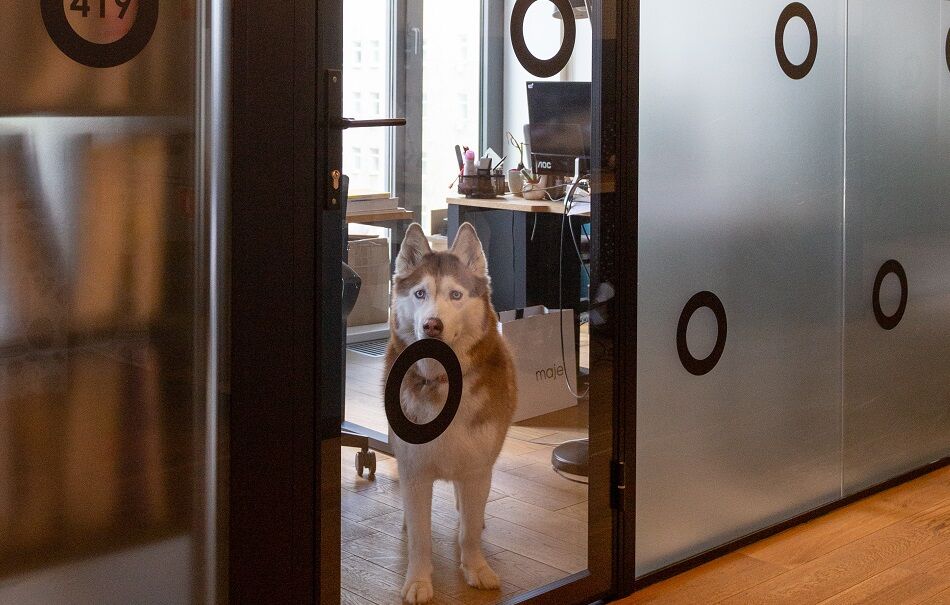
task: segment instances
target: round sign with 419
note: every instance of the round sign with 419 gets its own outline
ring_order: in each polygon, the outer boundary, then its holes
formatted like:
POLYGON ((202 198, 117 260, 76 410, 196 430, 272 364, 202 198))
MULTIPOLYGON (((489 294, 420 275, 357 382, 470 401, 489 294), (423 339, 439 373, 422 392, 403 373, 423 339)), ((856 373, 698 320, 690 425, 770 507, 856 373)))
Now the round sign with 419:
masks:
POLYGON ((62 52, 73 60, 88 67, 101 68, 113 67, 126 63, 135 57, 148 45, 156 26, 158 18, 158 0, 65 0, 41 0, 41 9, 44 24, 51 39, 62 52), (104 43, 94 42, 80 35, 70 23, 67 9, 75 19, 102 19, 135 20, 120 39, 104 43), (136 8, 130 12, 132 5, 136 8))

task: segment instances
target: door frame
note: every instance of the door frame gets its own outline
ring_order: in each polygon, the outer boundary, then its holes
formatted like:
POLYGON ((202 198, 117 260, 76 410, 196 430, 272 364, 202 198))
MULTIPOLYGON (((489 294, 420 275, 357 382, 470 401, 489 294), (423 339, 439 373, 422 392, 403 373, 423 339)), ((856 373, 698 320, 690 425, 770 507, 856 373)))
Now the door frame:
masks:
MULTIPOLYGON (((611 283, 615 295, 607 304, 614 321, 611 331, 598 337, 613 351, 612 382, 604 387, 604 395, 612 399, 613 437, 613 457, 628 471, 616 481, 630 487, 618 493, 617 506, 611 513, 613 522, 612 583, 608 592, 591 595, 581 574, 559 582, 564 588, 554 593, 533 592, 522 596, 518 602, 543 603, 589 602, 631 592, 633 584, 633 515, 635 494, 632 479, 636 410, 636 352, 637 162, 638 104, 624 103, 624 99, 638 99, 639 1, 594 0, 597 30, 614 33, 609 40, 594 39, 594 89, 604 102, 592 113, 595 124, 592 148, 601 156, 593 163, 612 168, 613 193, 603 195, 598 220, 592 221, 593 240, 602 242, 594 257, 603 260, 599 281, 611 283), (601 24, 606 14, 613 14, 614 20, 601 24), (609 259, 600 258, 600 252, 607 252, 609 259)), ((332 383, 337 376, 335 361, 325 362, 335 356, 324 354, 342 346, 339 296, 329 296, 317 283, 316 327, 327 345, 316 356, 321 381, 319 422, 323 434, 316 451, 318 467, 326 481, 315 487, 319 493, 319 526, 316 538, 322 564, 320 596, 337 599, 340 587, 339 542, 340 502, 339 498, 340 440, 342 385, 332 383)), ((339 233, 332 226, 343 224, 338 210, 328 203, 332 192, 324 182, 332 169, 341 166, 342 157, 328 157, 323 142, 342 135, 325 120, 327 104, 326 87, 320 86, 322 74, 342 66, 342 0, 317 3, 316 105, 315 226, 323 238, 316 243, 316 267, 324 267, 323 285, 330 285, 340 261, 339 233)))
MULTIPOLYGON (((231 6, 230 193, 231 197, 230 360, 227 569, 230 601, 236 603, 275 602, 316 603, 339 593, 341 387, 337 364, 325 362, 324 351, 343 350, 338 268, 342 258, 339 210, 327 209, 329 171, 341 158, 329 158, 324 151, 325 136, 340 136, 326 125, 327 94, 321 78, 328 68, 342 66, 341 32, 342 0, 296 3, 262 3, 239 0, 231 6)), ((607 40, 594 39, 595 84, 604 102, 593 111, 597 127, 592 144, 615 175, 613 194, 604 196, 599 217, 591 226, 600 246, 593 252, 615 294, 605 307, 615 322, 602 343, 613 351, 612 378, 608 386, 612 400, 614 457, 627 471, 614 478, 627 489, 618 491, 613 518, 612 587, 608 593, 569 598, 581 602, 627 594, 633 588, 634 470, 636 402, 637 104, 624 101, 638 98, 639 1, 593 0, 600 16, 613 15, 601 30, 615 34, 607 40)), ((567 602, 559 595, 528 595, 536 603, 567 602)))
POLYGON ((228 458, 227 583, 231 603, 317 603, 326 568, 318 549, 324 525, 319 517, 321 472, 318 445, 319 420, 315 403, 325 383, 316 362, 325 335, 316 330, 314 296, 322 290, 314 269, 321 265, 314 244, 319 228, 314 210, 316 157, 315 120, 317 109, 315 70, 317 13, 313 3, 265 3, 240 0, 231 4, 229 138, 232 154, 229 168, 231 264, 230 275, 230 376, 228 458))

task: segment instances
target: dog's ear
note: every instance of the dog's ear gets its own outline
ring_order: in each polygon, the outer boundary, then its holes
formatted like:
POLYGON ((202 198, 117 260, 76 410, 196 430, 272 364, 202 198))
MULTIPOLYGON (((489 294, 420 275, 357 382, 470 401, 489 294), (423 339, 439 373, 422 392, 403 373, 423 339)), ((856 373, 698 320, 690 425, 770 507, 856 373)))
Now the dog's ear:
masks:
POLYGON ((413 222, 407 230, 396 261, 396 275, 404 275, 410 273, 421 261, 424 256, 431 253, 431 249, 422 229, 419 224, 413 222))
POLYGON ((457 257, 475 274, 481 276, 487 276, 487 267, 486 260, 482 245, 478 237, 474 228, 469 222, 461 224, 452 247, 451 252, 457 257))

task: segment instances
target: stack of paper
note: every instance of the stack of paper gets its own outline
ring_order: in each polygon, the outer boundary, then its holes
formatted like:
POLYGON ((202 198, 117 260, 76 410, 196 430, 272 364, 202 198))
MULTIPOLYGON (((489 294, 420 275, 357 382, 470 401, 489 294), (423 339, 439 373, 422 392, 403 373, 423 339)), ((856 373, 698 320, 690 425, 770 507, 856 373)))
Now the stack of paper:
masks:
POLYGON ((362 192, 357 190, 351 192, 348 196, 348 213, 372 212, 376 212, 388 210, 395 210, 398 206, 399 198, 391 197, 389 192, 362 192))

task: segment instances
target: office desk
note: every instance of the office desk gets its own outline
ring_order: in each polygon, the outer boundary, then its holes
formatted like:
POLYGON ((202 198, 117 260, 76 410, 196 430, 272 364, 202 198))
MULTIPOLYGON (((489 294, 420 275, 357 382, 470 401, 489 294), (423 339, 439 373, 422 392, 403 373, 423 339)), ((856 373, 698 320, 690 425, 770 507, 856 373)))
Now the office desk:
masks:
POLYGON ((571 217, 570 228, 565 224, 563 243, 560 236, 564 202, 534 201, 512 196, 488 199, 471 199, 456 195, 447 197, 449 246, 451 245, 460 223, 469 222, 473 224, 485 249, 492 282, 492 299, 497 311, 517 309, 535 305, 559 308, 558 258, 560 254, 563 265, 563 299, 565 308, 573 308, 576 315, 583 311, 581 285, 581 266, 571 239, 571 229, 579 242, 583 224, 589 221, 589 216, 579 215, 571 217))
POLYGON ((391 268, 395 268, 395 262, 408 225, 414 220, 414 212, 401 208, 389 210, 359 212, 352 211, 348 208, 345 218, 347 225, 355 223, 390 229, 390 252, 391 268))

